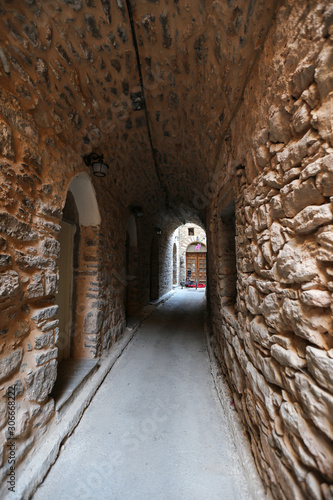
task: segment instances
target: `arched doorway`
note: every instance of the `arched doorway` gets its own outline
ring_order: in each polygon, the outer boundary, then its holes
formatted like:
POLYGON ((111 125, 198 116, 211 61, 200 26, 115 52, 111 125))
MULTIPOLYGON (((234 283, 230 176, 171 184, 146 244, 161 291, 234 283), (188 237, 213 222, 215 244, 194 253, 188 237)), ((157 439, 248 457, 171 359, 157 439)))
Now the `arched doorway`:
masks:
POLYGON ((190 280, 192 282, 200 284, 205 285, 207 280, 206 260, 207 247, 203 244, 198 245, 197 243, 193 242, 187 247, 186 252, 186 281, 190 280))
POLYGON ((176 243, 174 243, 173 248, 173 285, 177 285, 177 273, 178 269, 177 268, 177 247, 176 243))
POLYGON ((61 229, 58 238, 60 245, 60 254, 57 262, 59 275, 59 286, 55 301, 58 306, 59 332, 57 345, 58 349, 58 362, 73 357, 71 358, 95 357, 97 353, 93 353, 91 349, 87 349, 84 340, 84 334, 95 334, 93 317, 96 313, 91 312, 89 294, 85 293, 89 285, 88 280, 91 280, 91 272, 86 261, 87 253, 93 256, 95 252, 97 258, 99 225, 101 220, 97 203, 95 192, 88 175, 84 173, 75 177, 69 184, 63 211, 63 216, 60 222, 61 229), (77 290, 81 290, 78 297, 77 290))

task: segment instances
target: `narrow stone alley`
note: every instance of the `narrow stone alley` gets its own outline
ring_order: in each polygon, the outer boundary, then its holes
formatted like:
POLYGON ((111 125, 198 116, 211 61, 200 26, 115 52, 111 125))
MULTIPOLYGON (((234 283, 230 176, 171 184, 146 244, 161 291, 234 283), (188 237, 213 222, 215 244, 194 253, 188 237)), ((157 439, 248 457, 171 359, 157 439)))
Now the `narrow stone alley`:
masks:
POLYGON ((55 464, 34 496, 33 500, 44 500, 52 498, 66 499, 151 500, 222 500, 245 500, 250 498, 237 454, 214 386, 203 328, 205 299, 204 290, 180 290, 163 305, 159 307, 143 325, 110 372, 91 403, 74 433, 66 442, 55 464))

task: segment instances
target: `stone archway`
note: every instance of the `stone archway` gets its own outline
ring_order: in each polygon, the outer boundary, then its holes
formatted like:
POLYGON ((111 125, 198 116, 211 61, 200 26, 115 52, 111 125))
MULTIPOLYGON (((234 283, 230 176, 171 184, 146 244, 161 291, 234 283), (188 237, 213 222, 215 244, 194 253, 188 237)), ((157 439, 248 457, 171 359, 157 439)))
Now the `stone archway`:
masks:
POLYGON ((61 250, 60 255, 64 258, 61 263, 61 257, 58 262, 61 288, 56 299, 59 306, 58 316, 63 330, 59 332, 59 360, 70 357, 77 358, 97 357, 101 348, 101 330, 103 319, 103 312, 96 305, 93 296, 89 291, 94 280, 94 292, 99 288, 99 282, 98 269, 91 269, 91 262, 98 262, 99 228, 101 219, 94 189, 88 174, 82 173, 72 179, 69 185, 63 212, 63 216, 59 238, 61 250), (63 293, 70 300, 67 309, 63 299, 63 293))

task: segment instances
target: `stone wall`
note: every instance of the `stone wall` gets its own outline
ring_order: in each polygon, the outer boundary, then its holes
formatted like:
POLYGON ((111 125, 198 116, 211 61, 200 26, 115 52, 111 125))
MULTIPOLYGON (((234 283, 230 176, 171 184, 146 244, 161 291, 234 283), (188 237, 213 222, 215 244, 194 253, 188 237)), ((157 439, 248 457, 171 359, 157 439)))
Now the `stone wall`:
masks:
POLYGON ((232 391, 234 404, 246 430, 260 475, 276 499, 331 499, 333 494, 333 430, 332 423, 333 401, 333 284, 333 142, 332 127, 333 105, 333 46, 332 9, 327 2, 297 2, 283 2, 268 35, 264 49, 247 84, 243 101, 225 138, 213 183, 215 195, 209 203, 208 225, 209 261, 209 305, 213 319, 212 325, 215 353, 232 391), (236 255, 228 244, 232 221, 232 209, 235 215, 236 255), (225 231, 225 214, 229 215, 229 233, 225 231), (237 261, 237 288, 232 284, 237 261))

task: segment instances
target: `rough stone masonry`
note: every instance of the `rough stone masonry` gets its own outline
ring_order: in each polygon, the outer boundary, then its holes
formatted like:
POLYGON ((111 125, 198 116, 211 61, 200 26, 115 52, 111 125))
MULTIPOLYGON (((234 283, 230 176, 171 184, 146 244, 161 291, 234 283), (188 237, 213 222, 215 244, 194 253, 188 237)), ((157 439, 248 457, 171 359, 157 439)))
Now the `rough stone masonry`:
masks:
POLYGON ((149 303, 152 293, 160 295, 172 287, 172 246, 169 240, 177 227, 188 222, 207 229, 209 318, 215 352, 228 383, 263 482, 275 499, 300 499, 329 500, 333 498, 333 445, 332 440, 333 386, 333 134, 333 10, 330 0, 272 0, 255 2, 247 0, 157 0, 153 1, 65 0, 7 0, 0 3, 0 454, 1 478, 7 471, 8 388, 15 386, 17 462, 27 458, 47 432, 49 421, 56 418, 52 390, 59 368, 59 309, 55 301, 59 285, 60 222, 71 221, 74 237, 70 339, 70 358, 101 357, 123 333, 128 312, 135 313, 149 303), (109 168, 106 179, 96 179, 82 157, 92 152, 103 153, 109 168), (143 217, 135 216, 135 238, 128 238, 129 218, 135 214, 133 207, 140 207, 143 217))

